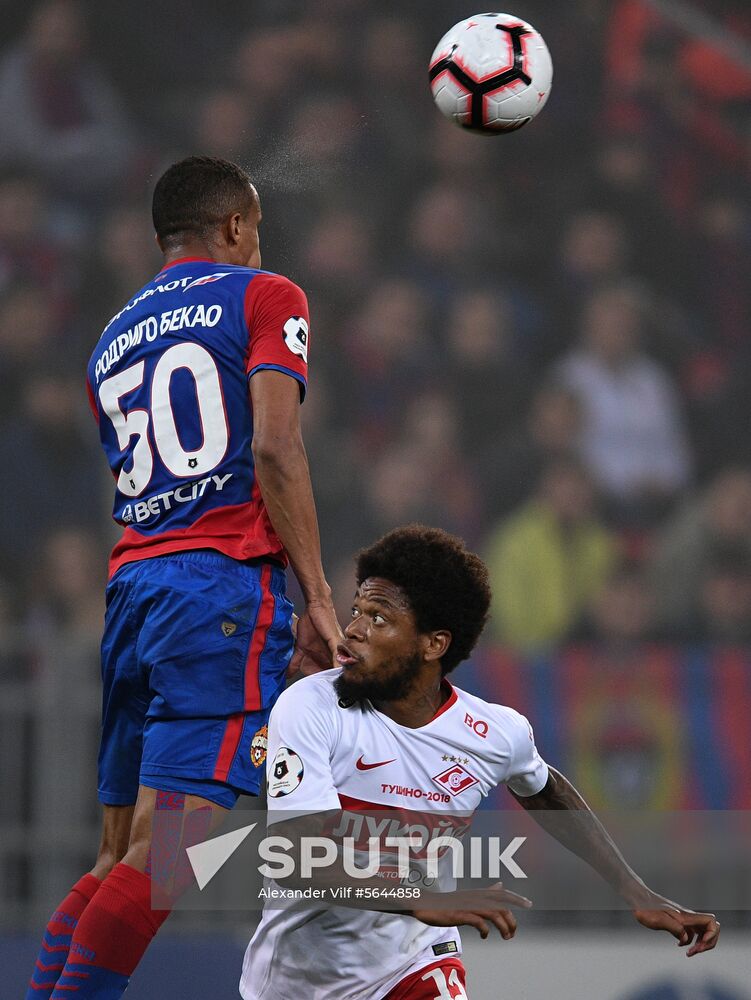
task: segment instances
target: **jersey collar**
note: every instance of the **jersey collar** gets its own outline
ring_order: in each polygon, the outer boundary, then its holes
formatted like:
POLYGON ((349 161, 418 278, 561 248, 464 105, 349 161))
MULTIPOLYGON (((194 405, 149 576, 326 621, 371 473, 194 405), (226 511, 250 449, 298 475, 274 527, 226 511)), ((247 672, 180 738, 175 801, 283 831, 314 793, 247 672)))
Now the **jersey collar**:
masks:
POLYGON ((178 265, 190 262, 198 262, 217 263, 210 258, 196 257, 182 257, 172 261, 162 267, 159 273, 160 274, 173 267, 178 265))
POLYGON ((426 725, 429 724, 437 719, 456 703, 458 696, 456 691, 451 684, 446 678, 443 678, 441 684, 443 690, 447 692, 448 696, 446 701, 440 707, 432 718, 426 725))

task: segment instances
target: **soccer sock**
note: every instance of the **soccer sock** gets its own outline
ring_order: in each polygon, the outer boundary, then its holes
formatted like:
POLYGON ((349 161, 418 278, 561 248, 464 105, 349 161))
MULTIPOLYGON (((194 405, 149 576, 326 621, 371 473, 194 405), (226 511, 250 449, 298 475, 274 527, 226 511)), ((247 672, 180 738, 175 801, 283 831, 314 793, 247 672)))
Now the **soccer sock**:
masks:
POLYGON ((151 909, 151 878, 122 862, 114 867, 84 911, 73 934, 68 958, 49 1000, 118 1000, 126 989, 129 979, 154 936, 171 911, 151 909))
POLYGON ((59 975, 65 965, 73 933, 82 914, 92 898, 101 885, 101 881, 91 874, 85 874, 74 886, 71 891, 52 915, 46 927, 40 952, 35 964, 35 969, 26 996, 26 1000, 49 1000, 59 975))

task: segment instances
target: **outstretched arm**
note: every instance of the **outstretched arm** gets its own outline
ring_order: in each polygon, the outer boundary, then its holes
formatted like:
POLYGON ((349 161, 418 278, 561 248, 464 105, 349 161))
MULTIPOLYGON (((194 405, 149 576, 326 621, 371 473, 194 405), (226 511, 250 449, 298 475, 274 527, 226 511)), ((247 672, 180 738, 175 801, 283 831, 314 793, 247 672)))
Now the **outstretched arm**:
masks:
POLYGON ((682 946, 689 945, 688 956, 713 949, 718 941, 720 926, 714 915, 688 910, 652 891, 631 868, 602 824, 576 789, 565 776, 550 767, 547 784, 535 795, 524 797, 511 792, 517 800, 547 832, 573 853, 584 860, 608 882, 630 906, 637 921, 649 929, 666 930, 674 936, 682 946))
POLYGON ((332 602, 331 593, 322 568, 318 525, 307 459, 301 435, 299 419, 299 385, 290 375, 272 370, 260 370, 250 378, 250 388, 254 422, 253 453, 259 486, 273 527, 285 548, 306 602, 306 609, 297 625, 296 648, 291 665, 291 673, 298 669, 306 673, 335 665, 336 646, 342 637, 332 602))

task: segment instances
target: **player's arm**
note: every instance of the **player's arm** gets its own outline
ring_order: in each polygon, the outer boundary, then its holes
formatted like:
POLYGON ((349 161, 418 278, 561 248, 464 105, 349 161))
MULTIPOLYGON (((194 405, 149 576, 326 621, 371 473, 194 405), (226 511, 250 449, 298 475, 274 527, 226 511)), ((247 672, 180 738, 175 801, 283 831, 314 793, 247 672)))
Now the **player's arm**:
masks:
POLYGON ((511 793, 545 831, 586 862, 608 882, 630 906, 637 921, 648 929, 667 930, 682 946, 690 945, 687 956, 714 949, 718 939, 720 926, 713 914, 695 912, 684 908, 651 890, 628 864, 607 831, 577 790, 564 775, 552 768, 548 768, 548 778, 544 786, 534 794, 524 795, 509 787, 511 793))
POLYGON ((285 373, 271 369, 260 369, 250 377, 250 391, 253 409, 254 428, 252 449, 259 486, 273 527, 285 548, 306 602, 306 610, 297 624, 296 650, 291 666, 304 672, 333 666, 337 645, 342 639, 328 584, 322 567, 319 532, 307 458, 300 428, 300 390, 298 382, 285 373))
POLYGON ((262 272, 249 281, 245 294, 244 308, 249 338, 247 365, 254 422, 253 451, 260 489, 274 529, 285 547, 307 605, 297 627, 295 652, 290 665, 290 672, 310 673, 333 665, 337 644, 342 637, 322 567, 318 526, 306 455, 300 430, 299 413, 300 400, 306 391, 310 334, 307 300, 302 289, 281 275, 262 272))
POLYGON ((310 888, 324 892, 323 901, 333 905, 411 916, 431 926, 449 927, 463 925, 476 927, 483 939, 488 937, 491 925, 496 927, 505 941, 513 938, 517 928, 516 920, 509 906, 528 908, 533 904, 527 898, 505 889, 501 882, 485 888, 447 893, 435 893, 424 889, 395 887, 378 875, 353 877, 339 857, 326 861, 325 866, 313 869, 308 877, 301 874, 302 845, 305 838, 323 837, 333 844, 341 846, 343 836, 326 832, 343 819, 341 811, 333 810, 326 813, 309 814, 273 823, 273 834, 288 839, 289 846, 288 855, 293 863, 293 871, 283 877, 274 875, 274 879, 286 889, 301 890, 310 888))

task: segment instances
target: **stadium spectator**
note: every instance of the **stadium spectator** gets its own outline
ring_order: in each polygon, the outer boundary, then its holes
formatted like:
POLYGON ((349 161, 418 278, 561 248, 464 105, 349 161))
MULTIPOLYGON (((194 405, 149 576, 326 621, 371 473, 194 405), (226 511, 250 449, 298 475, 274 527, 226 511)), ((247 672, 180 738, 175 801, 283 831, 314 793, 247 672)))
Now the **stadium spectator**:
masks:
POLYGON ((642 644, 655 638, 656 632, 653 598, 645 572, 639 565, 623 564, 615 569, 607 578, 592 605, 591 612, 576 638, 598 644, 600 655, 606 655, 610 662, 622 662, 625 657, 642 655, 642 644))
POLYGON ((0 297, 0 419, 16 420, 20 411, 25 382, 38 366, 40 358, 49 360, 53 368, 58 360, 62 360, 64 353, 62 346, 62 326, 60 310, 55 308, 53 296, 42 287, 34 284, 17 282, 10 284, 4 295, 0 297))
POLYGON ((513 426, 505 434, 495 426, 496 439, 490 443, 483 454, 480 470, 488 499, 488 507, 496 517, 503 516, 529 499, 544 469, 558 459, 575 458, 578 454, 581 419, 581 409, 577 397, 567 388, 555 382, 542 384, 535 394, 521 425, 513 426))
POLYGON ((96 257, 87 260, 84 281, 87 293, 80 324, 80 353, 85 354, 95 342, 103 327, 122 306, 134 289, 142 287, 158 272, 160 265, 159 253, 142 206, 122 203, 110 211, 104 218, 103 238, 96 257))
POLYGON ((596 290, 584 304, 580 345, 558 363, 557 375, 580 399, 583 411, 582 454, 609 503, 616 522, 641 524, 657 518, 691 478, 691 460, 677 391, 668 373, 642 349, 641 338, 647 302, 639 286, 623 282, 596 290))
POLYGON ((734 551, 740 558, 751 558, 751 470, 747 468, 727 468, 720 473, 699 496, 687 502, 677 510, 658 537, 650 561, 650 570, 657 614, 662 627, 671 635, 678 637, 687 633, 700 610, 703 583, 715 556, 734 551))
POLYGON ((461 444, 459 433, 459 411, 450 394, 435 386, 414 396, 407 408, 401 434, 404 443, 419 453, 431 506, 441 513, 441 523, 452 524, 452 530, 473 541, 477 539, 482 503, 469 456, 461 444))
POLYGON ((497 641, 521 651, 529 652, 551 647, 565 640, 573 631, 598 595, 616 559, 617 547, 613 537, 598 519, 594 508, 595 494, 586 471, 574 460, 559 459, 543 471, 536 494, 519 510, 500 523, 487 542, 487 559, 494 598, 491 623, 497 641))
POLYGON ((349 413, 363 444, 380 449, 396 438, 403 412, 411 397, 432 379, 439 367, 437 344, 430 339, 428 298, 415 283, 404 279, 387 279, 373 286, 369 294, 347 321, 351 334, 341 342, 341 350, 346 362, 346 379, 339 378, 339 389, 344 401, 342 415, 349 413))
POLYGON ((67 248, 56 232, 54 209, 49 203, 44 186, 32 173, 25 169, 9 166, 0 172, 0 293, 8 290, 13 282, 27 282, 40 285, 53 294, 59 309, 65 308, 73 279, 71 264, 66 259, 67 248), (45 240, 40 240, 39 235, 44 228, 45 240))
MULTIPOLYGON (((369 266, 373 251, 370 223, 365 217, 349 211, 331 210, 308 230, 301 265, 307 275, 314 293, 322 298, 332 298, 334 306, 342 310, 353 307, 368 293, 372 279, 369 266)), ((290 226, 289 231, 294 233, 294 227, 290 226)))
POLYGON ((451 373, 450 388, 456 405, 458 421, 466 453, 478 458, 498 444, 499 437, 519 422, 527 404, 532 380, 528 365, 515 341, 516 317, 511 299, 494 288, 481 287, 459 294, 452 305, 443 336, 447 368, 451 373))
POLYGON ((223 87, 209 92, 201 102, 193 126, 192 149, 211 149, 216 156, 243 162, 250 162, 255 148, 254 140, 258 131, 263 109, 237 87, 223 87))
POLYGON ((741 549, 715 553, 706 569, 701 585, 699 614, 690 622, 685 638, 720 644, 744 646, 751 642, 751 555, 741 549))
POLYGON ((364 470, 366 506, 358 512, 358 541, 362 544, 368 532, 372 535, 389 529, 394 523, 415 521, 427 511, 437 523, 445 524, 452 530, 474 538, 478 529, 476 487, 468 469, 460 464, 455 468, 441 464, 436 466, 427 450, 405 436, 404 441, 393 445, 382 453, 379 459, 364 470))
POLYGON ((0 520, 0 564, 18 575, 23 575, 30 553, 45 535, 64 526, 91 526, 104 522, 105 507, 96 462, 98 458, 91 436, 87 433, 86 414, 81 412, 81 380, 57 372, 53 363, 34 371, 24 385, 18 410, 13 419, 7 422, 0 440, 0 468, 12 471, 12 486, 3 496, 3 516, 0 520))
MULTIPOLYGON (((104 576, 97 552, 99 540, 93 532, 84 528, 61 527, 45 539, 28 568, 27 579, 29 585, 25 626, 36 637, 49 641, 53 636, 56 641, 87 641, 94 655, 99 645, 104 607, 102 588, 104 576)), ((96 678, 98 670, 97 658, 93 655, 91 680, 96 678)))
POLYGON ((408 225, 405 270, 420 281, 421 286, 442 307, 448 304, 449 294, 459 292, 468 282, 493 278, 488 263, 494 256, 490 250, 493 243, 492 227, 484 216, 477 201, 468 191, 446 183, 439 183, 426 188, 415 200, 408 220, 408 225))
POLYGON ((87 52, 85 11, 78 0, 49 0, 34 7, 25 35, 4 57, 0 66, 0 118, 3 122, 2 160, 9 162, 23 161, 45 177, 51 189, 64 199, 70 199, 80 208, 90 209, 100 199, 111 198, 113 184, 126 176, 133 147, 130 129, 114 89, 87 52))
POLYGON ((549 332, 548 353, 560 353, 561 347, 569 346, 575 327, 573 322, 582 301, 605 284, 617 281, 629 267, 631 253, 625 221, 614 212, 588 208, 574 212, 568 211, 561 221, 563 232, 557 250, 557 255, 550 268, 553 291, 556 297, 556 327, 549 332))

